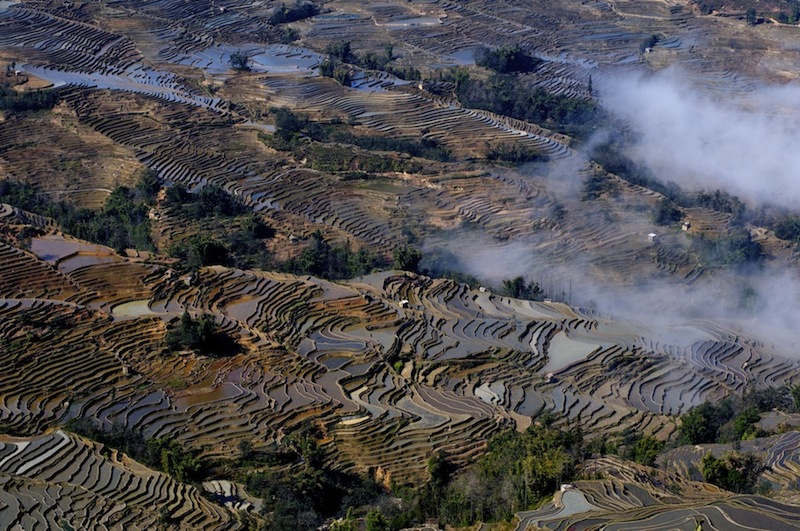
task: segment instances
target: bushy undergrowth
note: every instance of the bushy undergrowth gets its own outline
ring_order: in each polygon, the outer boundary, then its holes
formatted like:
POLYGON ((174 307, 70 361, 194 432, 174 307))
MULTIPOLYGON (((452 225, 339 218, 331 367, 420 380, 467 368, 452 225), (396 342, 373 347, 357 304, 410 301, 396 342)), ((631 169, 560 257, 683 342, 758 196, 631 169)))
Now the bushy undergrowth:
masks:
POLYGON ((328 279, 338 279, 351 278, 369 273, 376 269, 386 265, 374 254, 364 249, 353 251, 347 245, 333 246, 326 242, 319 231, 315 231, 310 237, 307 245, 297 258, 291 259, 281 265, 282 269, 293 274, 308 275, 308 274, 328 279))
POLYGON ((171 352, 183 350, 192 350, 202 354, 217 357, 229 356, 235 354, 241 350, 238 344, 226 334, 221 329, 210 316, 203 314, 196 319, 191 317, 188 312, 184 312, 178 323, 169 329, 165 337, 164 344, 165 348, 171 352))
POLYGON ((32 91, 18 92, 9 87, 0 85, 0 111, 5 111, 13 114, 34 111, 52 109, 60 99, 58 92, 50 90, 44 91, 32 91))
MULTIPOLYGON (((447 161, 451 159, 450 152, 434 140, 425 138, 415 139, 360 135, 354 134, 349 126, 338 121, 326 123, 316 122, 284 108, 272 109, 275 118, 276 130, 275 136, 262 135, 261 139, 275 149, 287 151, 297 151, 298 155, 312 158, 309 164, 321 166, 315 169, 331 169, 327 171, 343 171, 351 168, 351 163, 356 157, 351 150, 344 149, 340 155, 335 146, 321 147, 323 146, 309 147, 303 144, 301 140, 304 136, 316 143, 332 143, 353 145, 368 151, 394 151, 432 160, 447 161)), ((365 155, 358 157, 358 164, 363 171, 400 171, 415 172, 421 169, 418 163, 375 155, 365 155)))
POLYGON ((476 108, 543 125, 561 132, 579 137, 586 137, 594 129, 601 117, 601 111, 592 100, 553 94, 540 87, 531 87, 517 76, 500 74, 495 74, 484 80, 471 78, 467 75, 459 78, 456 90, 457 97, 465 107, 476 108))
POLYGON ((0 201, 34 213, 53 218, 64 231, 74 236, 91 242, 109 246, 120 252, 127 248, 150 250, 154 249, 150 234, 151 228, 148 212, 155 199, 151 185, 152 175, 144 174, 134 189, 121 186, 115 188, 105 202, 101 210, 79 209, 63 201, 54 202, 38 189, 28 184, 9 181, 0 181, 0 201))
POLYGON ((68 430, 103 444, 109 447, 123 452, 132 458, 151 468, 167 473, 182 482, 194 482, 202 480, 205 476, 205 467, 196 450, 187 449, 175 440, 167 437, 146 439, 141 431, 125 427, 120 424, 115 424, 105 429, 86 419, 71 420, 67 425, 68 430))

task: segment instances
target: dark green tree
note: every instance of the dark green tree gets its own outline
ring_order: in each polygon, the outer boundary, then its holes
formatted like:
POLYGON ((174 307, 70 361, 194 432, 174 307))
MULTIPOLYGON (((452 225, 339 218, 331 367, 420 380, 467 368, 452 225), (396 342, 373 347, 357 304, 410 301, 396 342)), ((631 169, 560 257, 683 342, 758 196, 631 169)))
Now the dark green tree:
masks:
POLYGON ((540 301, 544 299, 544 293, 538 284, 534 282, 526 283, 522 276, 518 276, 512 279, 507 279, 503 280, 502 285, 501 294, 510 297, 535 301, 540 301))
POLYGON ((416 248, 409 246, 404 246, 393 249, 393 260, 394 258, 393 268, 399 270, 415 272, 418 272, 420 262, 422 258, 422 253, 416 248))
POLYGON ((229 59, 229 62, 232 68, 237 71, 248 71, 251 69, 250 64, 251 60, 249 55, 245 51, 241 50, 237 50, 232 52, 229 59))

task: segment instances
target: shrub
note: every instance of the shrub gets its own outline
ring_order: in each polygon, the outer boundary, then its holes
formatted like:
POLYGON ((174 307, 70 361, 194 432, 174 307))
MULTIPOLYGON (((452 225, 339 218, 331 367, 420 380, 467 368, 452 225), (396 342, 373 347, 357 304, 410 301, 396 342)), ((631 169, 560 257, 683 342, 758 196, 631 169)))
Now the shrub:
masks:
POLYGON ((501 294, 510 297, 535 301, 540 301, 544 300, 544 292, 536 282, 526 283, 522 276, 518 276, 512 279, 506 279, 502 281, 502 285, 501 294))
POLYGON ((178 324, 167 332, 164 342, 165 346, 169 351, 192 350, 203 354, 215 356, 226 356, 234 354, 239 351, 238 345, 222 331, 209 316, 202 315, 197 319, 193 319, 188 313, 184 311, 178 324))
POLYGON ((9 87, 0 86, 0 110, 15 113, 52 109, 60 99, 59 92, 50 90, 44 91, 36 91, 18 92, 9 87))
POLYGON ((319 13, 319 9, 317 5, 311 2, 305 2, 298 0, 293 6, 287 7, 285 3, 281 3, 275 10, 268 20, 269 25, 276 25, 294 22, 315 16, 319 13))
POLYGON ((529 56, 518 47, 514 47, 502 47, 492 50, 486 47, 480 47, 475 52, 475 61, 477 65, 490 69, 502 74, 521 72, 528 72, 532 71, 544 61, 529 56))
POLYGON ((232 52, 230 57, 229 62, 232 68, 237 71, 250 71, 250 58, 246 51, 240 50, 236 51, 232 52))

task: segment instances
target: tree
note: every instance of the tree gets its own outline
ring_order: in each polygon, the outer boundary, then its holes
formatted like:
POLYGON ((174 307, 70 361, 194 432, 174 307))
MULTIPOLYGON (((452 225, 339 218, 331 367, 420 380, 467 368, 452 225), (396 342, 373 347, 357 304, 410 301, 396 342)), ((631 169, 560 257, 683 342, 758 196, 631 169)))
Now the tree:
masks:
POLYGON ((202 315, 197 319, 193 319, 188 313, 184 311, 177 325, 170 329, 165 337, 165 347, 170 351, 190 350, 197 351, 203 354, 219 356, 231 355, 239 350, 238 345, 222 331, 210 317, 202 315))
POLYGON ((385 518, 381 511, 377 509, 373 509, 367 514, 366 519, 366 531, 389 531, 389 527, 385 518))
POLYGON ((755 8, 751 7, 747 9, 746 14, 746 21, 748 25, 755 25, 757 21, 755 8))
POLYGON ((679 440, 680 444, 696 444, 716 442, 719 430, 723 425, 733 418, 734 410, 732 402, 727 398, 715 405, 707 401, 681 416, 682 425, 679 440))
POLYGON ((237 71, 250 71, 250 58, 246 51, 238 50, 231 53, 229 61, 230 65, 237 71))
POLYGON ((251 459, 254 455, 254 451, 252 442, 246 440, 242 440, 238 443, 238 447, 240 454, 240 460, 247 461, 251 459))
POLYGON ((744 453, 732 452, 726 454, 720 459, 716 458, 709 452, 701 459, 701 471, 705 480, 724 489, 738 493, 753 493, 759 477, 768 467, 764 465, 760 458, 751 452, 744 453))
POLYGON ((633 450, 633 457, 634 461, 647 466, 653 466, 656 458, 664 447, 664 442, 658 440, 651 436, 643 436, 635 443, 633 450))
POLYGON ((157 195, 161 188, 161 183, 159 179, 158 174, 155 170, 147 169, 141 175, 136 184, 136 190, 143 195, 147 203, 153 204, 157 195))
POLYGON ((327 46, 326 51, 330 57, 340 62, 347 63, 351 63, 353 58, 352 54, 350 41, 336 41, 338 42, 331 43, 327 46))
POLYGON ((422 258, 421 252, 416 248, 408 246, 393 249, 393 257, 394 261, 393 268, 399 270, 418 272, 419 264, 422 258))
POLYGON ((671 200, 665 197, 660 200, 657 204, 653 214, 653 222, 660 226, 670 225, 679 221, 682 219, 682 212, 671 200))
POLYGON ((534 282, 526 283, 522 276, 518 276, 512 279, 507 279, 503 280, 502 285, 501 294, 505 296, 516 298, 536 301, 540 301, 544 299, 544 293, 538 284, 534 282))

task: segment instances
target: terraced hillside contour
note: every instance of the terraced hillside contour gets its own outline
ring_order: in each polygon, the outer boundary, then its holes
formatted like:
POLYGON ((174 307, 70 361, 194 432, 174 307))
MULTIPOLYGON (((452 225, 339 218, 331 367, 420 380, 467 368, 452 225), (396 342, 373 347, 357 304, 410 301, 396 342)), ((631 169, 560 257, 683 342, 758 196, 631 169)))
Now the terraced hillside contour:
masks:
MULTIPOLYGON (((650 212, 664 196, 625 181, 586 159, 579 142, 551 127, 462 106, 451 93, 461 66, 478 80, 490 75, 473 64, 476 47, 518 46, 541 62, 521 79, 554 95, 588 102, 606 74, 649 72, 674 64, 685 65, 687 82, 716 97, 744 95, 765 82, 792 75, 799 34, 766 25, 751 31, 737 18, 703 17, 686 2, 445 1, 325 2, 325 13, 281 27, 268 23, 277 2, 168 0, 83 3, 35 0, 0 4, 0 62, 18 64, 25 77, 58 92, 59 105, 41 113, 4 113, 0 122, 0 177, 37 185, 52 199, 98 208, 116 185, 132 186, 140 172, 151 169, 162 185, 200 189, 213 184, 241 202, 277 235, 261 245, 276 258, 297 258, 317 230, 330 243, 371 251, 384 261, 405 244, 438 251, 454 248, 476 263, 514 249, 532 279, 549 273, 552 300, 567 299, 562 265, 576 266, 583 281, 624 288, 658 278, 676 297, 708 287, 714 277, 677 227, 655 228, 650 212), (375 155, 396 164, 390 171, 355 171, 362 147, 316 139, 305 129, 286 150, 277 145, 274 107, 287 107, 321 127, 340 128, 354 139, 402 140, 437 146, 451 158, 445 163, 396 151, 375 155), (386 72, 346 63, 352 87, 319 77, 327 46, 346 39, 360 55, 396 42, 386 72), (547 161, 515 169, 485 160, 496 145, 536 154, 547 161), (307 153, 353 152, 341 167, 321 170, 307 153), (612 191, 581 199, 580 186, 596 175, 611 183, 612 191), (252 71, 234 73, 228 59, 238 49, 252 55, 252 71), (410 79, 417 68, 429 81, 420 85, 410 79)), ((178 274, 181 265, 164 258, 171 244, 188 240, 202 225, 160 201, 150 210, 156 253, 130 252, 130 257, 64 235, 53 220, 7 204, 0 205, 0 364, 0 425, 17 436, 0 438, 0 527, 150 529, 164 519, 181 520, 187 528, 228 529, 238 525, 232 513, 200 496, 198 491, 59 429, 74 418, 174 439, 211 457, 231 457, 243 441, 268 449, 305 425, 317 427, 327 467, 369 474, 384 482, 423 481, 427 458, 443 450, 459 466, 483 454, 488 438, 505 429, 523 430, 544 413, 579 423, 588 437, 629 428, 665 440, 679 429, 678 416, 693 406, 747 389, 797 383, 798 363, 791 349, 710 320, 660 325, 620 321, 558 302, 526 302, 444 279, 393 270, 339 283, 302 275, 214 266, 178 274), (239 348, 213 356, 163 350, 167 331, 185 314, 210 318, 239 348)), ((682 489, 679 503, 645 471, 605 459, 593 463, 610 478, 579 483, 577 491, 520 520, 547 528, 690 528, 699 519, 715 530, 742 527, 763 516, 773 529, 790 528, 798 513, 794 507, 753 496, 734 496, 688 482, 688 449, 672 458, 687 474, 665 478, 682 489)), ((796 475, 797 439, 785 433, 767 453, 770 482, 789 490, 796 475)), ((692 225, 691 236, 718 237, 730 230, 732 215, 694 206, 680 211, 692 225)), ((758 227, 747 227, 781 264, 792 262, 792 251, 758 227)), ((206 489, 224 494, 239 488, 212 479, 206 489)), ((233 223, 208 230, 223 240, 233 223)))

